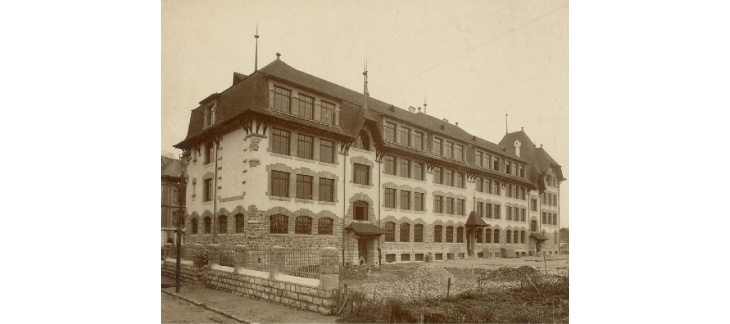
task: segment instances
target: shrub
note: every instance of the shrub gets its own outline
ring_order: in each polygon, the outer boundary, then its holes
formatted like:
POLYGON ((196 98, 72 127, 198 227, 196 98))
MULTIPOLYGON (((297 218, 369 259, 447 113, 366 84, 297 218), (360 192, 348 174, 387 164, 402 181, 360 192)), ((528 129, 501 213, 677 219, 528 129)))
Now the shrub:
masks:
POLYGON ((193 258, 193 262, 196 267, 202 267, 208 265, 210 257, 208 249, 204 248, 198 248, 194 250, 193 258))

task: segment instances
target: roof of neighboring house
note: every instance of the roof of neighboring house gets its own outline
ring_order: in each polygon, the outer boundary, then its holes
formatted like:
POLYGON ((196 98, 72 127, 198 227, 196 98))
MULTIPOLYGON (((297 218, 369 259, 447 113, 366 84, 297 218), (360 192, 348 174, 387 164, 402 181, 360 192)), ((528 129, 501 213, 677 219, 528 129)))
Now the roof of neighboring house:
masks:
POLYGON ((183 171, 183 167, 182 163, 178 160, 169 158, 161 155, 161 173, 162 177, 180 177, 183 171))

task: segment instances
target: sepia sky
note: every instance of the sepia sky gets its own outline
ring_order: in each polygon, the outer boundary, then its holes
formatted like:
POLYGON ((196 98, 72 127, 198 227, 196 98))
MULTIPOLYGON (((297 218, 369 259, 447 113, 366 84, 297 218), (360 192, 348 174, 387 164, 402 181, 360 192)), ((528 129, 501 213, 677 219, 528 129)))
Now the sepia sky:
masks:
MULTIPOLYGON (((231 84, 233 71, 249 75, 254 69, 254 33, 258 22, 259 36, 259 69, 276 59, 275 53, 279 52, 283 61, 297 69, 354 90, 361 92, 363 64, 366 54, 368 59, 368 88, 371 96, 401 108, 422 107, 426 96, 429 115, 455 122, 465 131, 497 144, 505 133, 505 113, 509 113, 508 128, 511 133, 522 128, 537 145, 542 145, 562 167, 565 177, 570 179, 568 157, 568 1, 559 0, 432 1, 196 1, 162 0, 162 103, 162 151, 179 154, 172 146, 185 138, 191 110, 208 95, 225 90, 231 84)), ((561 227, 568 227, 568 180, 561 185, 561 227)))

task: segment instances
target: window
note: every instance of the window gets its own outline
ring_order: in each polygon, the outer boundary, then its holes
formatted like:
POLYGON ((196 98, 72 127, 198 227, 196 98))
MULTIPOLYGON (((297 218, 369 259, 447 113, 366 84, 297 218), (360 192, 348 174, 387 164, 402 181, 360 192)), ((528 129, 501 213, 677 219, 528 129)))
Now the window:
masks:
POLYGON ((520 198, 523 200, 527 200, 526 195, 526 188, 524 187, 520 187, 520 198))
POLYGON ((454 153, 454 157, 456 160, 463 161, 464 159, 464 153, 463 155, 464 150, 464 146, 456 143, 454 153))
POLYGON ((542 212, 542 217, 541 219, 543 224, 547 223, 546 222, 546 212, 542 212))
POLYGON ((445 242, 448 243, 453 243, 453 226, 447 226, 446 229, 446 238, 445 242))
POLYGON ((309 159, 313 159, 313 137, 299 134, 297 136, 298 145, 297 146, 297 156, 301 158, 309 159))
POLYGON ((532 220, 530 223, 530 230, 533 231, 537 231, 537 222, 536 220, 532 220))
POLYGON ((492 187, 492 181, 489 179, 485 179, 484 182, 484 186, 485 190, 484 191, 491 194, 493 192, 492 187))
POLYGON ((414 131, 413 142, 413 147, 418 150, 424 150, 424 143, 425 137, 423 132, 418 131, 414 131))
POLYGON ((362 220, 367 221, 368 219, 368 203, 367 203, 363 201, 356 201, 353 203, 354 211, 354 219, 357 220, 362 220))
POLYGON ((288 113, 290 113, 291 94, 290 90, 275 86, 274 89, 274 93, 273 108, 276 110, 288 113))
POLYGON ((525 231, 520 231, 520 239, 521 243, 525 243, 525 231))
POLYGON ((502 206, 495 204, 494 207, 494 219, 499 219, 501 218, 500 207, 502 206))
POLYGON ((408 210, 412 209, 410 207, 410 196, 411 192, 409 191, 401 190, 401 194, 400 209, 408 210))
POLYGON ((483 157, 483 153, 480 151, 475 151, 475 165, 481 167, 483 166, 483 160, 482 162, 483 157))
POLYGON ((396 206, 396 201, 395 203, 396 195, 396 189, 389 188, 385 188, 385 207, 390 208, 395 208, 396 206))
POLYGON ((355 163, 354 166, 354 183, 359 184, 365 185, 369 185, 369 166, 364 165, 355 163))
POLYGON ((320 218, 318 221, 318 234, 323 235, 332 235, 333 233, 333 219, 329 218, 320 218))
POLYGON ((512 235, 511 230, 507 230, 506 233, 506 243, 511 243, 511 237, 512 235))
POLYGON ((531 211, 537 211, 537 199, 533 198, 531 198, 531 211))
POLYGON ((525 208, 521 208, 521 214, 520 221, 522 221, 522 222, 526 221, 526 210, 525 208))
POLYGON ((213 179, 205 179, 204 182, 204 186, 203 201, 210 201, 212 200, 213 192, 213 179))
POLYGON ((483 202, 477 202, 476 205, 476 213, 480 218, 484 218, 483 209, 483 202))
POLYGON ((410 261, 410 254, 401 254, 401 261, 410 261))
POLYGON ((235 232, 238 233, 243 233, 244 229, 244 215, 242 214, 239 214, 235 215, 235 232))
POLYGON ((193 218, 191 222, 192 224, 192 234, 198 234, 198 220, 195 218, 193 218))
POLYGON ((449 214, 454 214, 454 198, 447 197, 446 200, 446 213, 449 214))
POLYGON ((453 174, 453 170, 449 169, 447 169, 446 168, 444 177, 445 179, 445 184, 449 186, 453 186, 454 184, 453 174))
POLYGON ((493 242, 496 243, 501 243, 499 242, 500 236, 500 231, 499 229, 495 229, 494 231, 493 238, 493 242))
POLYGON ((313 183, 313 177, 305 175, 297 175, 297 180, 296 197, 299 199, 309 199, 309 200, 313 199, 312 193, 313 183))
POLYGON ((355 147, 359 149, 370 150, 370 145, 369 138, 366 132, 362 131, 361 131, 356 139, 355 143, 355 147))
POLYGON ((424 167, 422 162, 414 162, 413 173, 413 178, 416 180, 425 180, 424 173, 424 167))
POLYGON ((507 194, 506 192, 507 197, 512 197, 513 189, 512 191, 513 187, 511 184, 506 184, 507 190, 507 194))
POLYGON ((284 215, 270 215, 270 234, 288 234, 288 217, 284 215))
POLYGON ((486 237, 485 238, 485 243, 492 243, 492 230, 488 229, 486 229, 485 232, 486 237))
POLYGON ((505 161, 505 173, 507 174, 511 174, 512 169, 511 167, 511 163, 509 161, 505 161))
POLYGON ((446 141, 445 149, 444 151, 444 155, 449 158, 453 158, 453 147, 454 143, 449 141, 446 141))
POLYGON ((483 243, 483 230, 479 228, 474 229, 476 230, 475 235, 476 243, 483 243))
POLYGON ((508 206, 506 208, 506 220, 512 220, 512 207, 508 206))
POLYGON ((458 215, 465 215, 465 200, 461 199, 457 199, 457 203, 456 210, 458 215))
POLYGON ((396 136, 396 125, 392 123, 388 122, 386 122, 384 128, 384 133, 385 141, 393 143, 397 142, 396 141, 395 134, 396 136))
POLYGON ((414 227, 414 242, 423 242, 423 224, 416 224, 414 227))
POLYGON ((443 140, 439 138, 434 138, 434 148, 433 146, 434 155, 441 156, 443 156, 443 140))
POLYGON ((327 102, 322 100, 320 106, 321 106, 320 115, 320 121, 326 124, 330 125, 334 125, 334 120, 335 104, 327 102))
POLYGON ((313 110, 314 102, 314 98, 309 96, 304 95, 300 93, 299 96, 298 115, 303 118, 310 119, 314 119, 313 110))
POLYGON ((400 242, 409 242, 410 240, 410 224, 406 223, 401 223, 400 226, 400 242))
POLYGON ((481 177, 477 177, 475 180, 476 191, 479 192, 483 192, 483 180, 481 177))
POLYGON ((334 202, 334 179, 319 178, 319 201, 334 202))
POLYGON ((411 177, 410 172, 410 166, 411 162, 410 160, 401 158, 400 161, 400 176, 409 178, 411 177))
POLYGON ((205 149, 204 164, 209 164, 213 162, 214 156, 214 144, 213 142, 209 142, 205 144, 205 149))
POLYGON ((322 139, 320 139, 320 161, 323 162, 330 163, 334 163, 334 142, 322 139))
POLYGON ((295 222, 295 234, 312 234, 312 218, 305 216, 297 216, 295 222))
POLYGON ((519 243, 518 240, 519 236, 518 238, 519 232, 516 230, 514 230, 513 233, 513 243, 519 243))
POLYGON ((437 213, 443 213, 443 196, 434 196, 434 212, 437 213))
POLYGON ((228 223, 227 216, 222 215, 218 217, 219 229, 219 233, 227 233, 227 225, 228 223))
POLYGON ((519 168, 519 175, 521 178, 525 178, 525 169, 524 165, 520 165, 519 168))
POLYGON ((455 183, 454 185, 459 188, 464 188, 464 178, 463 173, 456 171, 455 172, 455 183))
POLYGON ((425 194, 423 193, 414 192, 414 210, 417 211, 424 211, 424 198, 425 194))
POLYGON ((495 180, 494 183, 494 194, 499 195, 501 195, 501 187, 500 182, 495 180))
POLYGON ((204 220, 204 230, 206 234, 212 233, 211 232, 211 218, 209 217, 205 217, 204 220))
POLYGON ((439 184, 443 184, 443 180, 442 169, 441 167, 433 167, 434 179, 434 183, 439 184))
POLYGON ((442 226, 440 225, 435 225, 434 228, 434 242, 440 243, 441 241, 442 243, 442 226))
POLYGON ((410 147, 411 145, 411 129, 409 128, 403 127, 401 126, 399 130, 400 132, 400 141, 399 141, 401 145, 410 147))
POLYGON ((464 227, 457 227, 457 237, 456 239, 457 243, 463 243, 464 241, 464 227))
POLYGON ((385 167, 385 174, 396 175, 396 166, 395 157, 390 155, 385 155, 384 161, 385 167))
POLYGON ((204 113, 205 114, 204 119, 204 126, 206 127, 211 126, 214 122, 215 124, 215 105, 213 104, 206 107, 204 113))
POLYGON ((486 203, 486 210, 485 208, 486 213, 486 217, 489 218, 493 218, 493 205, 490 203, 486 203))
POLYGON ((272 190, 271 195, 274 196, 285 197, 289 197, 288 188, 289 190, 289 173, 277 171, 271 171, 271 175, 272 179, 271 182, 272 186, 272 190))
POLYGON ((500 171, 500 159, 498 157, 494 157, 493 164, 493 169, 496 171, 500 171))
POLYGON ((287 155, 290 155, 290 147, 289 143, 290 137, 290 133, 287 131, 273 128, 272 133, 272 152, 275 153, 287 155))
POLYGON ((395 230, 395 223, 393 222, 386 222, 385 225, 385 229, 387 233, 385 235, 385 239, 384 237, 385 242, 395 242, 395 234, 394 236, 395 230))
POLYGON ((422 253, 415 253, 414 255, 415 261, 424 261, 424 254, 422 253))

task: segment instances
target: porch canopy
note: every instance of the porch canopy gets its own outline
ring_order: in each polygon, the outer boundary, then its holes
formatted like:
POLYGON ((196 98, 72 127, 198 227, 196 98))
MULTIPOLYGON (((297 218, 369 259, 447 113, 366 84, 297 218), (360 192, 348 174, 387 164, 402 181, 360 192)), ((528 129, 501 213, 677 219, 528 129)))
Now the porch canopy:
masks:
POLYGON ((546 237, 541 234, 537 233, 531 233, 529 237, 533 238, 538 241, 546 241, 547 239, 546 237))
POLYGON ((389 233, 384 229, 372 224, 366 223, 356 223, 352 222, 347 227, 346 225, 345 230, 352 231, 356 234, 361 235, 376 235, 378 236, 389 233))
POLYGON ((490 226, 480 217, 477 217, 475 212, 473 211, 471 212, 470 212, 469 216, 465 224, 466 227, 475 227, 477 228, 482 227, 486 227, 490 226))

